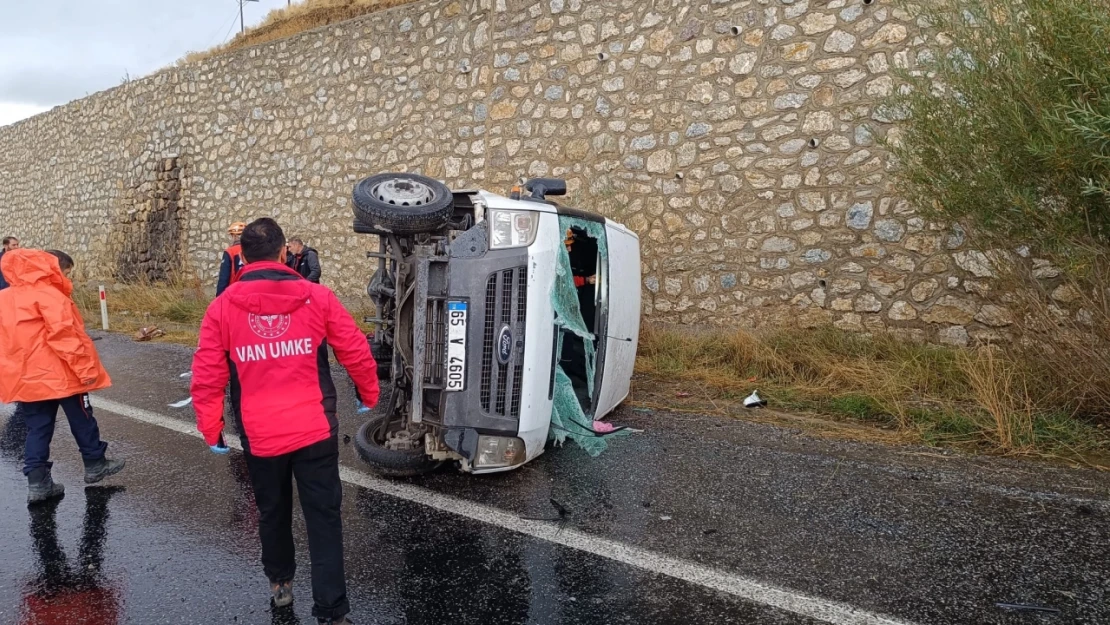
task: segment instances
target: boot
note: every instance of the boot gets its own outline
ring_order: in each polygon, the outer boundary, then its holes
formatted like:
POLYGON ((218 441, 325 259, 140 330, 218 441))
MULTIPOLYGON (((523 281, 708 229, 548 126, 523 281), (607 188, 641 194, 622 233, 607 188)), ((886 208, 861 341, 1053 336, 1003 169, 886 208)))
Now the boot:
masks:
POLYGON ((274 608, 282 608, 290 606, 293 602, 292 584, 289 582, 271 584, 272 598, 272 604, 274 608))
POLYGON ((28 477, 28 504, 31 505, 41 503, 64 496, 64 486, 53 481, 50 468, 43 467, 32 470, 28 477))
POLYGON ((354 625, 352 621, 348 620, 346 616, 344 616, 337 619, 317 619, 318 625, 354 625))
POLYGON ((125 461, 110 459, 105 457, 95 461, 89 461, 85 463, 85 476, 84 480, 86 484, 94 484, 99 482, 106 478, 119 472, 125 467, 125 461))

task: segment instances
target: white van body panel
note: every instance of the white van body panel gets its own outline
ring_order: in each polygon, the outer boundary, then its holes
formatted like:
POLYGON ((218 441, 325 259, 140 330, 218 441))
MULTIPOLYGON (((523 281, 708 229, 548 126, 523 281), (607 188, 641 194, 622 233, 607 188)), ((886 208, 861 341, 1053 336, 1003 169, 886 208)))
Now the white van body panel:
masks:
POLYGON ((604 366, 595 414, 595 418, 600 418, 612 411, 628 397, 636 357, 640 324, 641 302, 641 269, 639 240, 637 235, 618 223, 606 220, 609 274, 608 279, 608 337, 601 337, 606 343, 604 366))

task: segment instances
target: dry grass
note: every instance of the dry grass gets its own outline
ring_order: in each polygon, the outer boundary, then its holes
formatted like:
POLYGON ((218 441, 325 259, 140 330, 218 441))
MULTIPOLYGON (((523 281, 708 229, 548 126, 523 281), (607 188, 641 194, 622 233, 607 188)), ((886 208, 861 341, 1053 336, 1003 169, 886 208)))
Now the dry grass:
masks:
POLYGON ((1039 363, 1043 373, 1052 383, 1043 391, 1052 394, 1052 400, 1076 412, 1110 418, 1110 258, 1098 254, 1083 268, 1067 268, 1064 278, 1045 283, 1032 277, 1026 267, 1003 267, 1001 284, 1011 295, 1016 318, 1015 332, 1019 338, 1009 349, 1016 359, 1039 363), (1053 293, 1067 302, 1056 301, 1053 293))
POLYGON ((287 38, 317 28, 406 4, 411 3, 416 0, 304 0, 289 7, 276 9, 270 12, 262 23, 236 36, 227 43, 208 50, 191 52, 182 59, 179 64, 193 63, 218 55, 272 41, 287 38))
POLYGON ((750 414, 738 408, 740 400, 756 388, 778 409, 801 411, 869 425, 901 436, 883 436, 996 453, 1051 455, 1096 462, 1110 450, 1110 434, 1096 418, 1086 418, 1044 399, 1038 368, 991 347, 964 350, 907 342, 888 335, 865 336, 827 328, 811 330, 776 330, 758 334, 741 331, 693 331, 648 325, 641 335, 636 402, 659 404, 710 406, 725 414, 750 414))
MULTIPOLYGON (((200 323, 211 300, 197 280, 178 280, 168 284, 147 284, 119 285, 108 289, 109 325, 111 331, 132 334, 143 327, 156 326, 165 331, 166 335, 154 340, 195 346, 200 323)), ((90 289, 76 289, 74 297, 88 326, 92 328, 101 328, 101 316, 97 291, 90 289)))

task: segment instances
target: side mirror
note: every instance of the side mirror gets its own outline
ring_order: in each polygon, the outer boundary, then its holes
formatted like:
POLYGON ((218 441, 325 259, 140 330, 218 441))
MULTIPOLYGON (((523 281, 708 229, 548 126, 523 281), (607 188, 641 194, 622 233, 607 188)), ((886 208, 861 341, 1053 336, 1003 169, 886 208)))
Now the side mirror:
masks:
POLYGON ((561 179, 547 178, 538 178, 527 181, 524 186, 525 190, 529 192, 534 199, 543 200, 548 196, 562 196, 566 195, 567 191, 566 181, 561 179))

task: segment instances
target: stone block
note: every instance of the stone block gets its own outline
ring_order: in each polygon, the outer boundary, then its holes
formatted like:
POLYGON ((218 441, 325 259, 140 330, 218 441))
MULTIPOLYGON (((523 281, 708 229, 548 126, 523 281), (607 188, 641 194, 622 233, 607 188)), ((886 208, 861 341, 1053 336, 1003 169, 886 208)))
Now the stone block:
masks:
POLYGON ((974 319, 985 325, 993 327, 1004 327, 1014 324, 1014 315, 1008 308, 992 304, 986 304, 980 308, 979 312, 975 315, 974 319))
POLYGON ((873 213, 873 204, 869 201, 856 204, 849 208, 847 212, 846 225, 850 228, 857 230, 865 230, 870 226, 873 213))
POLYGON ((960 325, 965 325, 973 320, 978 311, 977 306, 973 302, 953 296, 945 295, 922 313, 922 319, 928 323, 960 325))
POLYGON ((887 317, 893 321, 910 321, 916 319, 918 315, 917 311, 910 303, 903 301, 895 301, 890 307, 887 313, 887 317))
POLYGON ((871 270, 868 275, 868 284, 875 292, 884 297, 890 297, 904 291, 906 287, 906 278, 904 275, 895 273, 878 268, 871 270))
POLYGON ((837 29, 826 38, 823 48, 825 52, 834 53, 845 53, 849 52, 855 48, 857 41, 856 37, 849 33, 837 29))
POLYGON ((863 312, 874 313, 882 311, 882 302, 871 293, 864 293, 857 297, 854 303, 854 310, 857 312, 863 312))

